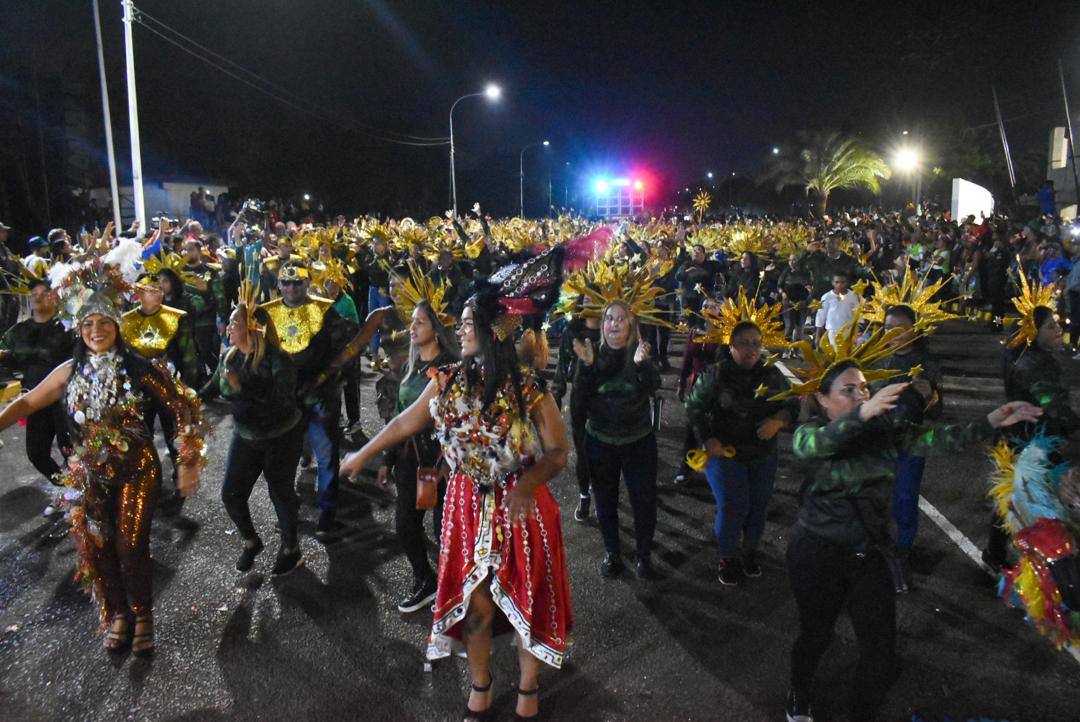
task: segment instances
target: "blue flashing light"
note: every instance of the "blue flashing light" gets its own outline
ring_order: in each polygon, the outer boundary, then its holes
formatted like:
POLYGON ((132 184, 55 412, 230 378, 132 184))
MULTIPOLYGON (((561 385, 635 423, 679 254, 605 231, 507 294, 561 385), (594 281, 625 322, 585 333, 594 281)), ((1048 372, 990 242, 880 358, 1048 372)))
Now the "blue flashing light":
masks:
POLYGON ((601 178, 594 181, 594 189, 597 194, 606 194, 609 190, 609 182, 605 179, 601 178))
POLYGON ((624 187, 630 185, 630 178, 616 178, 611 180, 611 185, 619 187, 624 187))

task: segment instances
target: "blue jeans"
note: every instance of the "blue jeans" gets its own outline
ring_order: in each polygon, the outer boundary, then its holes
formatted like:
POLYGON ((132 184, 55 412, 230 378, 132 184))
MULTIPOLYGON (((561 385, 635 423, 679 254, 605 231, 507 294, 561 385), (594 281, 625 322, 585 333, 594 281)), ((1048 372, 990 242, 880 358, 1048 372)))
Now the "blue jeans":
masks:
MULTIPOLYGON (((392 304, 391 297, 382 295, 377 287, 371 286, 368 291, 368 313, 376 309, 392 304)), ((377 355, 380 345, 380 331, 376 331, 370 341, 370 349, 373 357, 377 355)))
POLYGON ((749 463, 744 463, 721 457, 710 457, 705 468, 705 474, 717 503, 714 532, 721 557, 732 557, 738 551, 740 538, 744 537, 744 549, 755 550, 764 532, 767 506, 772 494, 778 463, 777 457, 773 456, 765 460, 749 463))
POLYGON ((321 512, 334 512, 336 508, 339 470, 339 442, 336 425, 340 408, 336 409, 332 415, 328 415, 320 403, 314 409, 309 419, 307 428, 308 438, 317 462, 317 505, 321 512))
POLYGON ((920 487, 926 461, 924 457, 899 454, 897 458, 893 505, 896 528, 896 544, 898 548, 909 550, 913 545, 918 529, 920 487))

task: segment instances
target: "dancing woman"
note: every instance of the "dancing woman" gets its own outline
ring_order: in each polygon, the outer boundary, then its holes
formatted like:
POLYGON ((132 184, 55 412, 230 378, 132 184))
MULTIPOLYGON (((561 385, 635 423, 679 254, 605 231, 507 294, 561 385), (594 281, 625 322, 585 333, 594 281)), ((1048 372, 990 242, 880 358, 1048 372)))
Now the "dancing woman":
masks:
POLYGON ((187 496, 195 491, 204 451, 203 430, 196 394, 126 347, 119 333, 120 317, 113 300, 100 291, 91 291, 78 275, 100 272, 113 290, 124 282, 98 259, 94 266, 75 271, 59 286, 63 309, 72 310, 77 336, 72 360, 61 364, 30 392, 0 413, 0 430, 62 399, 77 448, 60 476, 74 501, 69 513, 78 556, 77 575, 99 603, 101 622, 109 625, 104 644, 109 651, 119 651, 130 645, 136 654, 151 654, 154 648, 149 540, 152 518, 161 482, 161 464, 145 420, 154 412, 169 422, 164 426, 177 431, 180 494, 187 496))
POLYGON ((792 448, 803 466, 803 487, 797 521, 787 552, 789 578, 799 611, 800 629, 791 653, 791 685, 787 701, 787 719, 796 722, 812 721, 809 700, 814 672, 830 643, 837 618, 844 608, 852 619, 859 651, 855 682, 853 720, 873 719, 892 677, 895 651, 896 596, 889 561, 888 515, 898 454, 926 455, 954 452, 975 441, 992 437, 994 428, 1037 419, 1042 411, 1027 402, 1011 402, 992 411, 980 422, 928 429, 912 424, 891 414, 908 384, 889 384, 871 397, 867 383, 897 376, 898 370, 871 370, 873 365, 894 351, 890 342, 906 330, 875 331, 860 344, 856 341, 859 316, 837 334, 835 344, 826 338, 817 352, 804 340, 798 346, 808 366, 794 370, 805 381, 779 396, 810 395, 817 407, 814 417, 795 431, 792 448))
POLYGON ((428 649, 429 659, 449 656, 452 638, 464 641, 473 686, 465 712, 465 719, 485 719, 494 699, 489 665, 493 633, 515 630, 519 665, 517 715, 528 718, 538 715, 538 678, 541 661, 560 668, 573 624, 558 506, 546 485, 565 467, 568 443, 559 410, 533 370, 520 365, 512 336, 524 315, 544 312, 556 298, 560 280, 558 247, 528 261, 499 270, 465 305, 458 332, 464 361, 438 370, 417 400, 395 418, 365 446, 342 462, 341 472, 353 478, 378 452, 400 445, 432 423, 451 472, 446 491, 434 618, 428 649))

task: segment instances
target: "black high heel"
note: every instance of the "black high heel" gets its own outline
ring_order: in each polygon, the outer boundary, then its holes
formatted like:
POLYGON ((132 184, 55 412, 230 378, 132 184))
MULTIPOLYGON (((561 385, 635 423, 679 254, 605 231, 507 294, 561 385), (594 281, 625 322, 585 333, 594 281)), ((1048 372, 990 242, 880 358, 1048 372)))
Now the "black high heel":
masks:
MULTIPOLYGON (((523 690, 518 688, 516 693, 520 696, 536 696, 539 692, 539 687, 529 690, 523 690)), ((520 715, 515 708, 514 719, 518 721, 526 721, 539 719, 539 710, 536 715, 527 717, 520 715)))
MULTIPOLYGON (((485 710, 478 711, 470 709, 467 703, 463 717, 464 722, 488 722, 492 717, 491 713, 493 709, 491 705, 485 710)), ((474 684, 471 685, 473 691, 480 693, 485 693, 490 691, 494 682, 493 675, 489 670, 489 681, 488 685, 482 687, 474 684)))

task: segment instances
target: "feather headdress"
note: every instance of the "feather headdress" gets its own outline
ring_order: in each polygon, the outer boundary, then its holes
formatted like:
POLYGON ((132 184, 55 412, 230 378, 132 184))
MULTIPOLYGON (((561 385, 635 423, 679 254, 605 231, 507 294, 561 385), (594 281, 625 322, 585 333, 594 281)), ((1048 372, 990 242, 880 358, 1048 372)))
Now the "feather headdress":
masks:
POLYGON ((1023 344, 1030 346, 1036 339, 1039 331, 1034 319, 1035 309, 1043 307, 1056 312, 1056 303, 1053 284, 1043 285, 1036 278, 1030 283, 1021 263, 1018 267, 1020 286, 1020 294, 1012 299, 1012 303, 1020 315, 1019 327, 1008 343, 1009 348, 1015 348, 1023 344))
POLYGON ((402 321, 408 324, 417 305, 422 301, 428 301, 439 320, 445 326, 452 326, 455 322, 454 317, 447 313, 448 304, 445 299, 446 289, 445 283, 441 281, 436 285, 415 262, 408 261, 408 275, 404 276, 395 273, 399 281, 390 291, 396 309, 402 321))
POLYGON ((743 287, 739 287, 737 299, 727 298, 718 311, 705 310, 698 315, 707 322, 705 332, 694 337, 695 342, 728 345, 734 328, 743 323, 752 323, 762 335, 762 344, 766 347, 786 347, 791 344, 785 339, 783 322, 781 320, 781 304, 758 304, 756 298, 750 298, 743 287))

